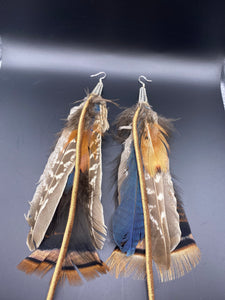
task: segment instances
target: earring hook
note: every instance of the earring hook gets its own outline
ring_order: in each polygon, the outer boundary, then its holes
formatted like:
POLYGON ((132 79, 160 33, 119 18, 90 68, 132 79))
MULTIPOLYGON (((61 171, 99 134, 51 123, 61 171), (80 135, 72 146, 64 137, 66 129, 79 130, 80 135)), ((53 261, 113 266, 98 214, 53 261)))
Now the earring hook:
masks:
POLYGON ((142 85, 145 89, 145 83, 140 79, 142 78, 148 82, 152 82, 152 80, 151 79, 147 79, 144 75, 140 75, 138 79, 138 80, 142 85))
POLYGON ((99 72, 95 74, 90 75, 90 77, 95 77, 101 74, 103 74, 103 76, 98 79, 101 81, 106 77, 106 73, 104 71, 100 71, 102 72, 99 72))
POLYGON ((100 77, 99 80, 99 81, 94 89, 93 88, 92 94, 98 95, 100 96, 102 92, 103 86, 102 80, 106 77, 106 73, 104 71, 100 71, 102 72, 99 72, 95 74, 90 75, 90 77, 95 77, 101 74, 102 74, 104 75, 100 77))
POLYGON ((145 83, 140 79, 142 78, 148 82, 152 82, 152 80, 151 79, 147 79, 144 75, 140 75, 138 79, 138 80, 142 85, 142 87, 140 87, 139 94, 139 103, 146 102, 148 102, 147 93, 146 94, 145 83))

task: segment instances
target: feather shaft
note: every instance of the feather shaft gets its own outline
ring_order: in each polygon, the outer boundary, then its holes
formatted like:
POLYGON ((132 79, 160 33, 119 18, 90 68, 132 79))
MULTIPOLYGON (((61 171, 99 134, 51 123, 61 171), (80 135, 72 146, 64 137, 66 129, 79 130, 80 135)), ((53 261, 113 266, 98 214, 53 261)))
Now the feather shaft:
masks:
POLYGON ((68 219, 60 251, 53 276, 50 285, 48 293, 46 300, 52 300, 54 295, 57 284, 62 267, 66 254, 70 238, 72 231, 74 220, 76 208, 76 201, 78 190, 79 181, 80 167, 81 150, 82 142, 82 136, 84 128, 85 116, 89 103, 93 96, 93 94, 91 94, 84 104, 80 117, 78 127, 77 138, 76 149, 75 172, 72 191, 70 208, 69 211, 68 219))
POLYGON ((154 300, 154 283, 153 279, 152 260, 151 239, 151 234, 150 219, 148 209, 148 201, 146 191, 145 183, 143 166, 140 149, 139 146, 138 134, 137 125, 137 121, 140 109, 139 105, 134 115, 133 122, 132 120, 133 130, 133 135, 134 145, 136 156, 138 172, 140 184, 141 194, 142 198, 142 202, 144 217, 145 238, 146 256, 146 265, 147 277, 148 295, 150 300, 154 300))

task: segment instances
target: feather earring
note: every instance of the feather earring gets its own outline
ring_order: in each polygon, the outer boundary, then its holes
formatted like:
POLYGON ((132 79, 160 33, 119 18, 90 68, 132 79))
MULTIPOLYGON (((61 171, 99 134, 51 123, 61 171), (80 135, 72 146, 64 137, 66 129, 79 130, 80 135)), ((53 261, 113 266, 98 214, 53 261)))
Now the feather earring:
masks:
POLYGON ((124 146, 118 170, 118 206, 114 214, 112 223, 114 240, 117 246, 107 261, 110 270, 116 277, 120 275, 127 276, 132 275, 136 278, 143 279, 147 276, 147 283, 149 299, 154 300, 152 260, 155 262, 161 281, 171 280, 183 275, 197 265, 200 259, 200 252, 192 236, 182 205, 175 193, 169 169, 169 163, 168 154, 169 146, 167 139, 172 128, 171 121, 157 115, 148 103, 145 84, 141 81, 141 77, 148 81, 145 77, 140 75, 139 80, 142 86, 139 93, 139 102, 131 108, 125 110, 118 118, 116 124, 118 135, 124 146))
POLYGON ((102 158, 101 147, 103 134, 109 127, 107 116, 106 100, 101 97, 101 93, 103 86, 102 80, 107 75, 103 72, 91 76, 95 76, 104 73, 94 90, 86 97, 79 106, 74 106, 71 110, 66 124, 52 153, 49 158, 33 198, 30 204, 30 209, 26 217, 27 222, 31 228, 27 240, 28 249, 35 251, 18 265, 18 269, 28 274, 35 273, 43 276, 55 265, 55 270, 51 281, 47 299, 52 299, 58 282, 67 279, 70 284, 75 285, 81 283, 83 277, 88 280, 96 277, 107 272, 108 268, 100 259, 95 249, 102 249, 105 240, 106 230, 101 202, 102 158))

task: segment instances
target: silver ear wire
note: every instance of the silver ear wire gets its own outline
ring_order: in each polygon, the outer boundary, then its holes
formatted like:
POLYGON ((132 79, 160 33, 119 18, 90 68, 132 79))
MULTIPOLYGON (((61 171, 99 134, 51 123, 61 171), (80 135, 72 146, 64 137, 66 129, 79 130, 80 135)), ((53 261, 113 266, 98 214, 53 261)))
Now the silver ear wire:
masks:
POLYGON ((104 75, 100 77, 99 80, 99 81, 95 87, 92 92, 92 94, 98 95, 100 96, 102 92, 103 87, 103 83, 102 80, 106 77, 106 73, 102 71, 95 74, 89 76, 91 77, 95 77, 101 74, 102 74, 104 75))
POLYGON ((147 94, 146 92, 145 83, 140 79, 142 78, 148 82, 152 82, 152 80, 146 78, 145 76, 141 75, 140 75, 138 79, 138 80, 142 85, 142 86, 139 91, 139 103, 146 102, 148 102, 147 94))

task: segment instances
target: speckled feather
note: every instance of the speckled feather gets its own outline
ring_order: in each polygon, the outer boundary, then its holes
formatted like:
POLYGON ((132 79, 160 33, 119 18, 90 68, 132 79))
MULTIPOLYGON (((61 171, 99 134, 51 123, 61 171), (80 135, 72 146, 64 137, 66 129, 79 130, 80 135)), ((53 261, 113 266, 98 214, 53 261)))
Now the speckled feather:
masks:
MULTIPOLYGON (((52 153, 49 158, 44 171, 40 179, 35 193, 33 199, 30 204, 30 209, 26 217, 27 222, 31 228, 27 240, 27 244, 30 250, 33 250, 39 246, 52 219, 63 193, 69 174, 71 173, 74 166, 75 159, 76 137, 74 133, 77 129, 79 117, 84 103, 83 102, 78 106, 73 107, 67 119, 67 123, 61 134, 53 152, 52 153)), ((85 118, 85 131, 93 124, 93 119, 97 114, 97 119, 96 121, 99 125, 100 132, 96 133, 100 142, 103 133, 108 129, 107 112, 104 99, 95 96, 89 106, 85 118), (101 113, 100 111, 96 114, 95 108, 96 103, 101 103, 101 113)), ((91 206, 93 210, 92 215, 98 220, 94 220, 93 223, 103 235, 106 233, 102 208, 100 200, 101 196, 100 191, 101 179, 98 179, 98 187, 99 195, 94 194, 91 198, 93 203, 93 197, 95 197, 97 204, 91 206), (95 212, 99 209, 98 213, 95 212)), ((98 143, 98 162, 101 166, 101 150, 100 152, 101 142, 98 143)), ((96 238, 97 244, 99 239, 99 248, 100 248, 104 239, 100 238, 96 238)), ((101 167, 99 167, 96 176, 101 177, 101 167)), ((93 229, 93 234, 99 235, 95 229, 93 229)), ((93 175, 90 170, 90 177, 93 177, 93 175)))
MULTIPOLYGON (((76 209, 73 229, 70 238, 66 256, 63 263, 60 277, 63 281, 66 277, 71 284, 78 284, 81 280, 73 264, 75 264, 85 278, 90 279, 96 277, 100 273, 106 273, 108 267, 99 259, 96 249, 102 248, 105 238, 106 230, 101 199, 102 163, 101 142, 103 134, 108 128, 106 100, 98 96, 92 95, 89 100, 86 112, 84 116, 84 128, 82 133, 81 148, 81 153, 79 163, 79 184, 76 209)), ((28 245, 31 250, 38 249, 25 259, 18 266, 19 269, 27 273, 45 274, 48 270, 54 266, 57 261, 67 220, 73 183, 75 159, 76 155, 76 142, 78 131, 78 124, 82 109, 87 98, 85 98, 81 104, 72 108, 68 117, 66 125, 61 134, 54 150, 50 156, 32 201, 30 209, 26 217, 28 223, 31 227, 28 237, 28 245)))
MULTIPOLYGON (((193 238, 180 199, 177 203, 177 194, 174 190, 172 179, 169 170, 169 161, 167 153, 169 146, 167 140, 170 136, 173 129, 172 121, 157 115, 146 102, 134 106, 126 110, 118 116, 116 123, 117 133, 117 138, 124 146, 121 157, 118 173, 118 206, 122 201, 120 194, 120 190, 129 173, 127 166, 127 162, 130 154, 130 146, 132 143, 132 121, 138 105, 141 106, 138 119, 138 133, 140 146, 146 143, 141 150, 142 155, 146 147, 150 147, 142 157, 144 168, 144 173, 146 190, 151 227, 151 235, 152 257, 155 262, 161 281, 173 280, 183 275, 197 265, 200 259, 200 252, 193 238), (141 138, 145 140, 141 143, 141 138)), ((132 275, 138 279, 144 279, 146 275, 145 239, 141 239, 137 245, 134 254, 129 256, 118 248, 117 246, 107 261, 110 270, 117 278, 119 275, 128 276, 132 275)))
MULTIPOLYGON (((173 127, 170 121, 157 115, 147 103, 142 103, 140 111, 138 119, 138 126, 139 140, 144 167, 146 191, 148 198, 148 206, 151 224, 152 235, 151 236, 152 244, 153 260, 158 264, 168 269, 170 265, 170 253, 179 242, 180 240, 179 216, 176 209, 176 200, 169 174, 169 162, 167 152, 168 145, 165 138, 171 131, 173 127)), ((123 201, 121 197, 121 188, 126 181, 129 171, 127 162, 129 159, 131 151, 130 147, 132 144, 132 120, 137 106, 125 110, 118 118, 116 124, 120 141, 124 143, 124 149, 121 155, 121 159, 118 172, 118 190, 119 206, 116 210, 120 210, 120 206, 123 201)), ((121 222, 125 223, 124 218, 121 222)), ((118 247, 120 247, 117 242, 118 247)))

